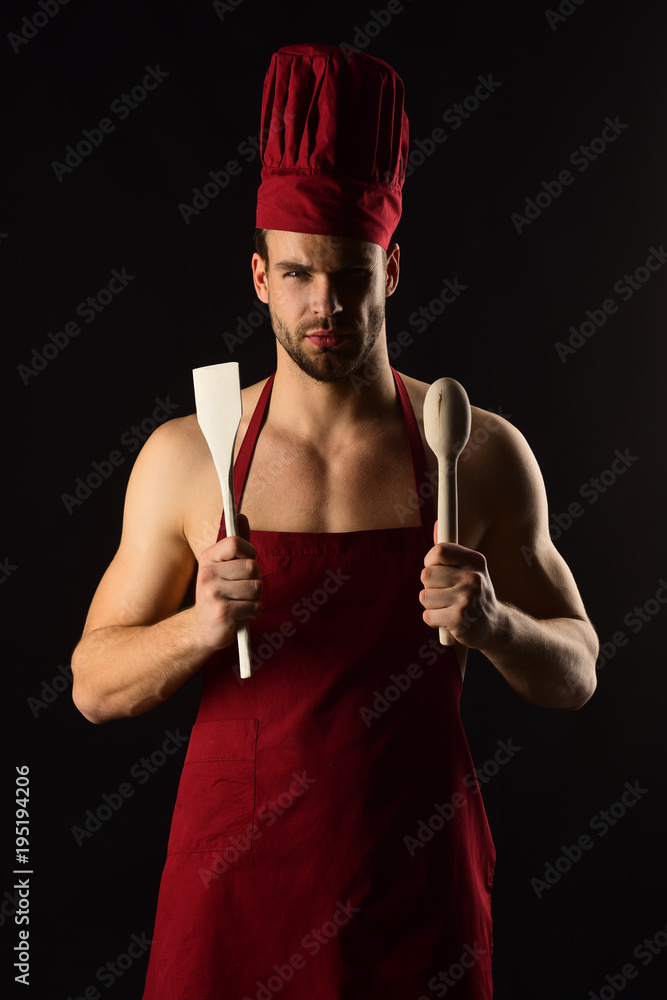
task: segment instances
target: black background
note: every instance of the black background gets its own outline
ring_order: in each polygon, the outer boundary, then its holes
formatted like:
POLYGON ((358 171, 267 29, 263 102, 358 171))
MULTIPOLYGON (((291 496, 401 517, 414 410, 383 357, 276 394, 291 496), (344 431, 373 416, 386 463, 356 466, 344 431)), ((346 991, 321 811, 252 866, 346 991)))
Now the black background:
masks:
MULTIPOLYGON (((42 8, 27 2, 3 5, 4 187, 1 217, 6 470, 2 597, 6 607, 5 666, 13 691, 5 728, 4 790, 11 814, 15 766, 29 764, 31 780, 30 988, 14 986, 10 957, 3 959, 2 980, 19 995, 68 999, 95 985, 103 997, 141 998, 146 954, 107 987, 95 973, 127 950, 133 934, 150 938, 171 813, 184 750, 170 756, 143 785, 129 771, 161 747, 167 731, 188 733, 199 700, 197 678, 152 714, 95 728, 74 709, 65 675, 95 587, 118 545, 124 492, 134 456, 126 432, 168 399, 174 417, 193 412, 192 367, 238 360, 244 386, 270 373, 275 355, 267 322, 231 352, 223 337, 255 310, 249 267, 259 166, 239 155, 239 143, 258 133, 262 82, 272 51, 290 42, 355 43, 392 64, 404 80, 413 154, 437 127, 449 135, 418 163, 406 183, 398 237, 403 263, 400 287, 388 305, 389 340, 408 330, 414 341, 393 361, 399 370, 428 382, 447 374, 463 382, 474 405, 503 412, 526 435, 542 468, 554 517, 578 502, 579 518, 552 520, 554 539, 571 566, 606 651, 593 700, 577 714, 538 709, 520 702, 481 654, 471 655, 462 705, 473 756, 480 766, 508 739, 523 749, 483 787, 497 850, 494 976, 497 1000, 573 1000, 622 994, 625 1000, 659 1000, 665 996, 667 953, 645 964, 632 952, 645 938, 667 942, 664 866, 664 606, 654 600, 667 571, 664 531, 664 388, 667 267, 660 268, 625 303, 613 287, 666 241, 665 54, 667 11, 661 3, 562 3, 571 13, 550 25, 542 3, 430 3, 406 0, 374 38, 356 34, 384 4, 266 4, 245 0, 218 12, 212 3, 127 3, 70 1, 15 52, 7 37, 42 8), (135 278, 38 372, 35 355, 76 316, 77 304, 107 286, 114 268, 135 278), (187 224, 178 209, 233 158, 243 167, 224 190, 187 224), (59 182, 52 165, 106 116, 116 128, 59 182), (136 793, 79 846, 71 830, 128 780, 136 793), (539 898, 533 880, 587 832, 595 845, 539 898), (490 74, 500 85, 457 130, 443 122, 443 113, 490 74), (108 108, 156 65, 169 76, 123 121, 108 108), (619 310, 562 361, 554 347, 611 297, 619 310), (518 231, 510 217, 568 167, 575 180, 518 231), (438 296, 446 277, 467 288, 422 334, 409 316, 438 296), (571 153, 602 134, 605 118, 628 125, 583 172, 568 162, 571 153), (646 790, 603 838, 588 824, 619 799, 627 782, 646 790), (116 450, 123 460, 82 502, 68 508, 62 499, 116 450), (636 459, 602 492, 589 485, 625 450, 636 459), (640 629, 624 618, 649 601, 640 629), (629 962, 638 972, 623 984, 618 976, 629 962)), ((0 934, 9 952, 18 939, 12 915, 13 855, 9 846, 4 862, 0 934)))

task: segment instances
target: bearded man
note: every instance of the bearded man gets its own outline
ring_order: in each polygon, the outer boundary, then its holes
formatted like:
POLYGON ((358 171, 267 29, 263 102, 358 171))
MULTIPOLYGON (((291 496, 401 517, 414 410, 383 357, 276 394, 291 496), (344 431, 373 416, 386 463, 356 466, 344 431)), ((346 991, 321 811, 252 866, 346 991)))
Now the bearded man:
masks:
POLYGON ((433 502, 409 503, 435 475, 436 461, 423 439, 423 403, 429 385, 395 371, 388 360, 385 303, 399 281, 399 246, 391 239, 400 214, 408 141, 402 82, 391 66, 369 56, 320 45, 293 45, 274 54, 263 91, 262 170, 252 271, 256 295, 269 306, 278 352, 275 373, 244 390, 234 469, 241 535, 226 537, 219 491, 213 462, 194 415, 160 425, 139 454, 128 487, 121 544, 97 591, 73 663, 75 703, 92 722, 137 715, 162 703, 199 670, 203 673, 203 699, 189 742, 169 839, 144 1000, 266 1000, 278 993, 290 1000, 429 1000, 456 984, 458 1000, 491 1000, 491 890, 495 853, 458 708, 468 648, 481 650, 520 697, 537 705, 576 710, 595 689, 597 641, 572 575, 550 540, 544 485, 536 462, 522 435, 502 417, 473 407, 472 437, 486 443, 463 452, 459 474, 460 544, 435 544, 433 502), (235 633, 248 623, 254 655, 252 677, 240 680, 235 633), (456 640, 453 646, 440 646, 437 629, 444 625, 456 640), (195 572, 195 604, 179 611, 195 572))

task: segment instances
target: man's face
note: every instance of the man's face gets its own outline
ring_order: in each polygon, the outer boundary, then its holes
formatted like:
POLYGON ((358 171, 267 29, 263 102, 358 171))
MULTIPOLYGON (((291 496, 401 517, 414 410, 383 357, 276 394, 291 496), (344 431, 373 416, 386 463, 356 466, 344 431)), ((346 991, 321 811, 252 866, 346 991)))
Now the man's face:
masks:
POLYGON ((255 253, 252 263, 256 291, 262 301, 268 302, 273 326, 279 346, 305 374, 319 381, 334 382, 347 377, 371 360, 375 352, 383 348, 385 336, 385 299, 395 289, 398 278, 398 245, 391 246, 386 264, 383 249, 375 244, 359 240, 272 230, 267 235, 269 266, 255 253))

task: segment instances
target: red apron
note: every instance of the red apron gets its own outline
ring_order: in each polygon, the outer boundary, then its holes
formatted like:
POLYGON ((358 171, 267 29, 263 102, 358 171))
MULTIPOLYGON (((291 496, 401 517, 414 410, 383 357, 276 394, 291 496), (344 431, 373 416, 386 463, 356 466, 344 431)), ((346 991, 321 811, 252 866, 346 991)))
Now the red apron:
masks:
MULTIPOLYGON (((438 633, 424 624, 418 595, 424 556, 433 543, 434 508, 431 500, 422 506, 422 526, 335 533, 252 531, 264 587, 262 615, 250 625, 253 677, 240 681, 236 645, 217 654, 203 668, 203 694, 180 781, 161 886, 144 1000, 350 1000, 433 1000, 456 986, 455 1000, 491 1000, 491 886, 495 853, 459 711, 462 677, 453 648, 438 645, 438 633)), ((240 499, 274 377, 263 390, 235 463, 235 491, 240 499)), ((395 373, 417 485, 428 481, 426 458, 416 420, 401 378, 395 373)))

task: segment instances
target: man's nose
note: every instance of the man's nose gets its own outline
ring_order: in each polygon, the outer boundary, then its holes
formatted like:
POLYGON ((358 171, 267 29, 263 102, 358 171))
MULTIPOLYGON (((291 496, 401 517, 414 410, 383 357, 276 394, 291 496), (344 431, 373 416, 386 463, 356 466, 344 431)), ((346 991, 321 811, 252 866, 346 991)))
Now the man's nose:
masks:
POLYGON ((311 287, 311 310, 317 317, 332 316, 341 311, 342 307, 335 283, 331 278, 325 275, 319 275, 313 283, 311 287))

